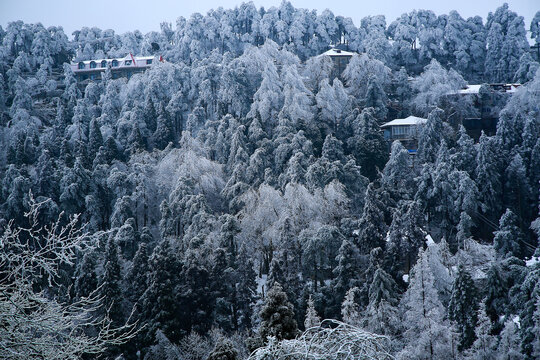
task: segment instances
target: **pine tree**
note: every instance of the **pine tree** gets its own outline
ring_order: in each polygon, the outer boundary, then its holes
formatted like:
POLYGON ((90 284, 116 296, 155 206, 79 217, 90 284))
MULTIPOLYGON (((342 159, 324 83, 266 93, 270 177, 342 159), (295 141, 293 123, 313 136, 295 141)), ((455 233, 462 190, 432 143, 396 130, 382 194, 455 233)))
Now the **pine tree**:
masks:
POLYGON ((314 302, 311 295, 310 296, 308 302, 308 306, 306 312, 304 324, 304 328, 307 329, 314 327, 320 326, 321 322, 321 320, 317 313, 315 309, 314 302))
POLYGON ((360 312, 360 308, 355 299, 355 295, 357 294, 359 290, 356 286, 348 290, 341 306, 341 315, 344 322, 351 325, 355 326, 359 326, 361 321, 360 312))
POLYGON ((407 329, 403 334, 406 346, 398 355, 398 359, 448 359, 452 357, 453 350, 451 344, 452 330, 445 318, 445 310, 439 299, 434 283, 433 275, 424 251, 420 250, 417 263, 412 270, 409 282, 409 286, 401 302, 401 306, 404 311, 404 319, 403 326, 407 329))
POLYGON ((87 151, 91 159, 97 154, 100 147, 103 146, 103 139, 102 134, 96 119, 92 119, 90 123, 89 129, 88 142, 88 147, 87 151))
POLYGON ((495 250, 496 250, 498 255, 503 258, 510 256, 515 256, 519 258, 523 256, 523 251, 522 247, 525 242, 525 237, 518 225, 518 219, 514 213, 508 208, 505 213, 501 217, 499 223, 499 230, 494 232, 495 237, 493 241, 495 250))
POLYGON ((238 352, 235 348, 232 342, 228 339, 221 337, 216 343, 213 350, 208 356, 206 360, 238 360, 238 352))
POLYGON ((387 232, 387 225, 385 221, 385 211, 387 210, 383 202, 385 194, 383 189, 377 187, 377 183, 371 183, 367 188, 363 212, 358 225, 359 228, 358 237, 355 241, 362 254, 368 254, 373 249, 379 247, 384 249, 386 245, 385 236, 387 232))
POLYGON ((128 296, 132 302, 137 302, 142 296, 148 287, 147 278, 149 270, 149 258, 147 250, 147 243, 141 242, 135 255, 133 259, 133 263, 131 268, 127 276, 128 285, 127 287, 129 290, 128 296))
POLYGON ((493 263, 487 273, 486 296, 484 301, 485 305, 485 310, 491 321, 492 329, 496 332, 501 330, 498 323, 501 315, 505 314, 508 302, 507 297, 508 289, 507 289, 500 265, 497 263, 493 263))
POLYGON ((378 268, 373 276, 373 280, 369 288, 369 301, 364 318, 365 328, 369 331, 384 335, 393 335, 397 332, 398 324, 397 320, 398 316, 397 306, 399 302, 397 285, 390 275, 381 268, 378 268))
POLYGON ((489 138, 483 132, 479 140, 478 151, 476 162, 475 181, 479 190, 481 206, 483 214, 487 215, 491 221, 496 220, 500 216, 501 210, 501 206, 500 201, 502 193, 501 174, 501 170, 497 161, 498 157, 495 138, 489 138))
POLYGON ((478 312, 478 320, 475 332, 476 339, 469 350, 466 353, 466 358, 473 360, 488 360, 492 359, 496 356, 497 338, 491 334, 491 319, 486 315, 485 305, 481 302, 478 312))
POLYGON ((354 135, 347 140, 347 145, 351 153, 354 155, 358 165, 361 166, 363 175, 373 180, 377 175, 377 171, 383 169, 388 159, 387 143, 384 139, 383 135, 372 108, 365 108, 352 122, 352 130, 354 135))
POLYGON ((540 298, 539 298, 536 303, 536 309, 533 315, 534 325, 533 329, 532 330, 532 334, 534 334, 534 340, 532 344, 533 348, 532 356, 537 358, 540 357, 540 298))
POLYGON ((95 253, 88 251, 83 256, 81 260, 77 266, 76 277, 74 287, 76 297, 79 298, 88 297, 91 293, 97 289, 98 285, 98 280, 96 272, 96 264, 95 253))
POLYGON ((347 291, 351 288, 360 286, 360 282, 359 271, 361 262, 359 250, 355 244, 350 239, 346 238, 342 242, 336 260, 338 261, 338 265, 333 269, 334 276, 332 289, 333 288, 335 299, 335 303, 339 305, 341 304, 347 291))
POLYGON ((259 314, 261 321, 259 332, 260 337, 266 342, 269 336, 273 336, 278 340, 295 338, 298 332, 297 324, 296 322, 292 304, 288 301, 287 296, 279 283, 276 283, 268 292, 263 306, 259 314))
POLYGON ((473 344, 476 339, 475 330, 477 323, 477 290, 474 284, 471 276, 464 266, 459 265, 457 275, 453 285, 451 298, 449 305, 449 318, 456 322, 459 334, 459 342, 458 349, 462 351, 469 348, 473 344))
POLYGON ((364 106, 367 108, 374 108, 374 115, 379 122, 384 122, 388 113, 387 107, 387 103, 388 99, 381 85, 373 74, 368 80, 368 84, 364 100, 364 106))
POLYGON ((442 119, 444 113, 441 109, 436 108, 430 112, 426 123, 422 128, 418 142, 418 155, 420 163, 425 162, 434 163, 437 158, 437 154, 440 148, 441 141, 443 140, 443 133, 444 135, 442 119))
POLYGON ((512 319, 508 319, 505 323, 504 327, 500 335, 500 338, 496 353, 495 359, 500 360, 516 360, 523 359, 523 355, 520 351, 519 339, 518 332, 518 327, 512 319))
POLYGON ((534 359, 533 355, 534 351, 534 344, 539 334, 534 332, 537 328, 535 316, 538 311, 537 307, 540 297, 540 266, 536 263, 527 274, 519 288, 519 294, 516 300, 518 300, 520 305, 519 320, 520 318, 520 327, 519 329, 521 341, 521 351, 525 356, 526 359, 534 359))
POLYGON ((530 204, 529 206, 531 192, 526 172, 526 168, 521 156, 518 152, 512 159, 505 172, 504 195, 504 202, 506 207, 512 210, 519 219, 528 219, 530 216, 530 204))
POLYGON ((400 141, 396 140, 392 144, 390 157, 383 170, 383 175, 381 179, 381 182, 384 187, 392 196, 392 197, 396 202, 403 199, 408 200, 411 198, 413 190, 414 180, 414 176, 410 164, 410 156, 407 150, 403 146, 400 141))
POLYGON ((104 272, 100 284, 100 292, 104 299, 104 304, 108 314, 115 325, 120 325, 123 320, 123 298, 121 288, 121 281, 122 279, 120 262, 118 254, 118 248, 114 238, 111 236, 107 243, 105 257, 104 272))
POLYGON ((176 341, 183 335, 181 332, 182 328, 178 313, 177 289, 179 266, 177 259, 171 249, 170 242, 165 238, 154 250, 149 260, 148 287, 144 294, 142 302, 142 306, 144 317, 148 322, 148 326, 145 331, 145 341, 149 342, 153 341, 154 335, 159 328, 172 341, 176 341))
POLYGON ((237 328, 244 330, 251 328, 252 306, 256 299, 256 292, 257 288, 256 277, 252 260, 249 258, 246 246, 243 242, 238 252, 237 263, 238 263, 237 274, 237 281, 235 285, 235 304, 237 324, 237 328))

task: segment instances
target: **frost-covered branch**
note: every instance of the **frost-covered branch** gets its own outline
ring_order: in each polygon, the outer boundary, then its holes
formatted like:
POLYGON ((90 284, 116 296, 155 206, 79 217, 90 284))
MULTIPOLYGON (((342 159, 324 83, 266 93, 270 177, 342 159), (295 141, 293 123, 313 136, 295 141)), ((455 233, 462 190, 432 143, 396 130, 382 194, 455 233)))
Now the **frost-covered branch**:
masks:
POLYGON ((60 217, 56 222, 48 226, 40 226, 37 219, 40 208, 45 202, 36 202, 30 199, 30 209, 25 215, 30 225, 26 228, 14 228, 10 221, 0 237, 0 359, 67 359, 77 358, 84 354, 97 354, 102 352, 109 346, 123 344, 136 334, 136 324, 127 324, 118 328, 112 327, 109 317, 96 318, 95 314, 103 307, 98 289, 87 297, 72 303, 61 303, 54 299, 46 290, 36 291, 36 283, 46 278, 50 287, 58 278, 58 268, 64 264, 72 265, 78 252, 93 247, 93 239, 77 227, 78 217, 72 217, 63 225, 60 217))
POLYGON ((388 338, 383 336, 367 332, 361 329, 336 320, 327 319, 322 321, 320 326, 312 327, 308 329, 300 336, 293 340, 276 341, 274 338, 270 338, 268 345, 258 349, 252 353, 249 359, 253 360, 272 359, 304 359, 308 360, 355 359, 393 359, 387 349, 388 338))

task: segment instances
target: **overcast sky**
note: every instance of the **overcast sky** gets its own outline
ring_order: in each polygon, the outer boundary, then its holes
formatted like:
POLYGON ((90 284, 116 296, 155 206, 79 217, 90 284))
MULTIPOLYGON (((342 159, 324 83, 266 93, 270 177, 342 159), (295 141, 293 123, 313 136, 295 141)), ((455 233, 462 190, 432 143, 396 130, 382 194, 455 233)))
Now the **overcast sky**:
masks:
MULTIPOLYGON (((114 29, 117 33, 138 30, 144 33, 154 30, 159 32, 159 24, 163 21, 173 22, 180 16, 188 17, 195 12, 205 13, 210 9, 219 7, 232 8, 240 4, 242 0, 148 0, 144 1, 134 0, 129 1, 109 0, 0 0, 0 25, 5 28, 8 23, 15 20, 22 20, 29 23, 40 22, 45 26, 60 25, 69 37, 72 32, 85 26, 94 26, 104 29, 114 29)), ((403 13, 416 9, 431 9, 438 15, 455 9, 465 18, 479 14, 484 20, 489 12, 494 10, 504 2, 508 2, 511 9, 524 17, 527 30, 529 29, 531 19, 540 8, 540 0, 459 0, 448 1, 432 0, 336 0, 332 1, 312 0, 292 0, 294 7, 316 9, 320 12, 328 8, 336 15, 351 17, 357 26, 362 18, 368 15, 386 15, 387 25, 403 13)), ((279 6, 281 0, 254 0, 255 5, 264 7, 279 6)))

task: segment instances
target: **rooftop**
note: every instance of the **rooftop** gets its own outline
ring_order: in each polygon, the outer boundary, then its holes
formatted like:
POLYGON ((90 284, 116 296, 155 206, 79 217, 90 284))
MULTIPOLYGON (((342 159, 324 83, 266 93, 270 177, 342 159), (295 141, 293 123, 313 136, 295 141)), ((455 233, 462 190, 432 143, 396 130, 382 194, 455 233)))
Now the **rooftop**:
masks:
MULTIPOLYGON (((104 60, 106 61, 110 61, 117 60, 117 61, 132 60, 132 58, 131 54, 127 54, 125 57, 121 58, 98 59, 85 60, 74 62, 72 62, 72 65, 75 65, 81 63, 81 62, 85 64, 85 65, 89 65, 91 62, 100 63, 104 60)), ((134 56, 132 57, 136 60, 134 61, 143 60, 148 60, 153 59, 156 57, 154 56, 134 56)))
MULTIPOLYGON (((519 86, 521 86, 521 84, 485 84, 489 87, 494 90, 497 90, 502 91, 508 93, 512 93, 516 91, 519 86)), ((466 88, 458 90, 457 93, 460 94, 478 94, 482 85, 483 84, 470 84, 472 85, 467 85, 466 88)), ((454 94, 456 93, 451 93, 454 94)))
POLYGON ((402 119, 396 119, 381 125, 381 128, 384 128, 393 126, 397 126, 416 125, 425 124, 427 121, 427 119, 413 116, 409 116, 409 117, 402 119))
POLYGON ((325 52, 318 56, 345 56, 347 57, 355 55, 355 53, 339 49, 335 48, 333 48, 325 52))

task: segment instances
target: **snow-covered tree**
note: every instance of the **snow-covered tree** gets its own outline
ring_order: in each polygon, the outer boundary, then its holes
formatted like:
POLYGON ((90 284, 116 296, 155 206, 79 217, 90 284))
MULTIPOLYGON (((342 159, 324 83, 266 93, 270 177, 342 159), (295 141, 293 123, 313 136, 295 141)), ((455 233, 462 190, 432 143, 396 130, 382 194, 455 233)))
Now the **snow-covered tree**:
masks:
POLYGON ((477 324, 477 290, 470 275, 463 265, 460 265, 452 288, 452 293, 449 305, 449 319, 456 322, 459 335, 459 342, 458 349, 462 351, 469 348, 473 344, 476 339, 475 331, 477 324))
POLYGON ((434 287, 434 280, 432 272, 429 266, 425 252, 421 250, 418 256, 418 262, 412 270, 408 289, 401 302, 404 313, 404 320, 403 325, 406 330, 404 331, 405 348, 396 356, 401 359, 451 359, 455 351, 452 344, 452 333, 451 326, 445 318, 445 310, 434 287))

